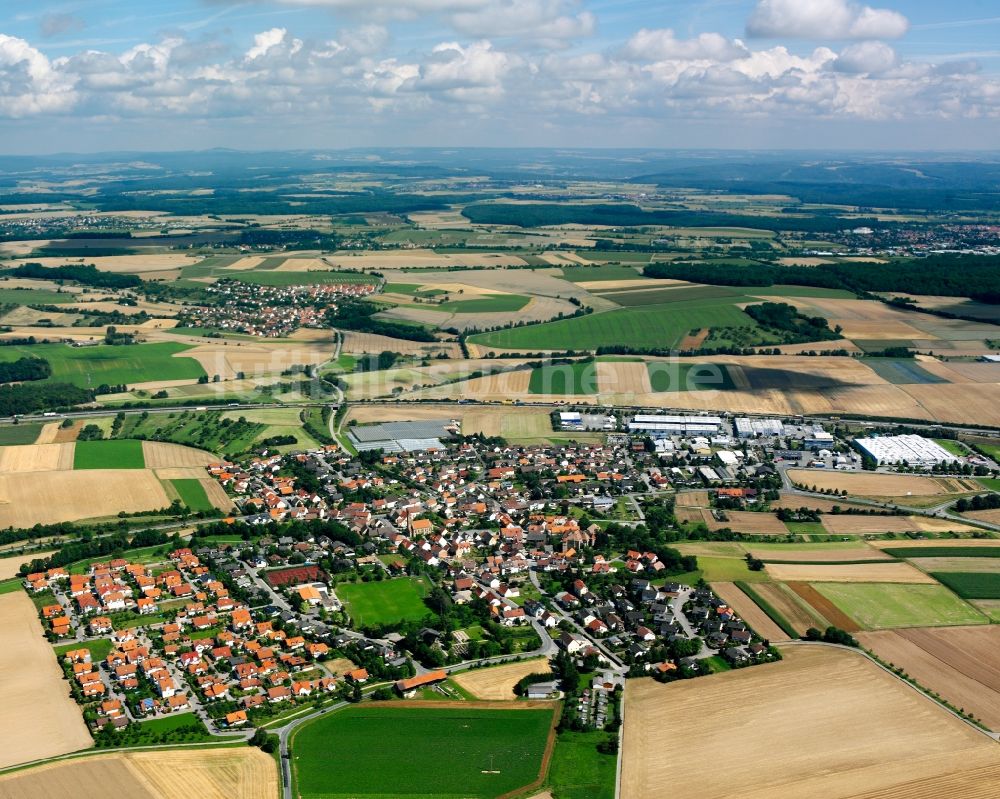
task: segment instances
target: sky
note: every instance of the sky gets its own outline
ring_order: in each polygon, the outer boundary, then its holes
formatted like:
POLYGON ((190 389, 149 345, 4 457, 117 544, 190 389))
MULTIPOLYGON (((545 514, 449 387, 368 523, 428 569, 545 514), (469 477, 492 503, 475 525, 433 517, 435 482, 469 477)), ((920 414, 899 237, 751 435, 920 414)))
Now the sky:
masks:
POLYGON ((994 0, 879 0, 871 5, 849 0, 59 0, 0 0, 0 153, 24 154, 121 150, 345 148, 363 146, 502 146, 904 150, 1000 149, 1000 4, 994 0))

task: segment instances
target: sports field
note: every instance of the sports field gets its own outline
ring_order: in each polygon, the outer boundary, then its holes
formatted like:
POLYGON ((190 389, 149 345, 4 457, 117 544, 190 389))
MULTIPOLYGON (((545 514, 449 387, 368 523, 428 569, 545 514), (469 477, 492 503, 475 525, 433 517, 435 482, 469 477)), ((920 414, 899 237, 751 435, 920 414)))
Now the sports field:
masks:
POLYGON ((341 584, 337 586, 336 593, 356 626, 361 627, 380 624, 390 624, 406 621, 418 621, 431 613, 422 600, 428 591, 424 580, 403 577, 379 582, 341 584))
POLYGON ((141 440, 120 440, 76 441, 73 468, 78 469, 144 469, 146 464, 141 440))
POLYGON ((814 588, 824 597, 864 628, 875 629, 907 627, 982 624, 989 620, 942 585, 871 583, 813 583, 814 588))
POLYGON ((466 703, 443 707, 437 703, 377 704, 351 707, 320 718, 301 728, 292 739, 293 766, 298 794, 302 799, 408 796, 422 799, 453 798, 470 799, 491 799, 534 783, 540 776, 553 719, 554 705, 521 705, 521 709, 502 710, 466 703))
POLYGON ((172 357, 192 348, 188 345, 167 342, 112 346, 73 347, 62 344, 38 344, 30 346, 8 346, 0 348, 0 361, 11 362, 23 357, 38 357, 47 360, 53 369, 49 382, 68 382, 84 388, 95 388, 102 384, 112 385, 187 379, 194 380, 206 374, 197 360, 187 357, 172 357))
POLYGON ((471 336, 469 341, 476 344, 515 350, 591 350, 608 345, 622 345, 640 348, 673 348, 694 329, 729 327, 756 329, 756 323, 740 309, 729 303, 716 302, 707 304, 697 303, 653 305, 607 311, 548 323, 530 325, 471 336))

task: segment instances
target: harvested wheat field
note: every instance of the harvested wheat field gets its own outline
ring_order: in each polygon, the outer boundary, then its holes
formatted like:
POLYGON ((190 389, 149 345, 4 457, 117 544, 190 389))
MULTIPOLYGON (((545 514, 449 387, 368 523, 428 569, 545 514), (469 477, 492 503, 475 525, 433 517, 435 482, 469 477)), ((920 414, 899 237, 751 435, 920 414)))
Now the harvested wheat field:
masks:
POLYGON ((58 443, 57 437, 61 426, 60 422, 51 422, 43 425, 34 444, 47 444, 58 443))
POLYGON ((334 356, 337 347, 332 342, 324 343, 301 342, 277 344, 237 343, 200 344, 183 353, 183 357, 196 359, 209 375, 219 375, 224 379, 230 379, 243 372, 248 378, 278 373, 295 365, 315 365, 327 362, 334 356))
POLYGON ((809 628, 826 629, 830 623, 790 589, 779 583, 772 583, 760 582, 753 585, 753 590, 791 625, 797 634, 803 636, 809 628))
POLYGON ((127 799, 190 799, 193 795, 203 799, 273 799, 279 792, 277 769, 273 759, 256 748, 200 748, 196 750, 167 750, 152 752, 134 752, 95 756, 54 763, 0 777, 0 799, 18 799, 29 796, 72 796, 76 799, 105 799, 110 792, 127 799))
POLYGON ((898 562, 854 564, 819 563, 815 564, 784 564, 772 563, 766 564, 766 571, 776 581, 826 582, 897 583, 935 584, 933 578, 906 563, 898 562))
POLYGON ((655 799, 665 794, 713 799, 736 796, 742 799, 878 799, 926 797, 945 799, 988 799, 1000 793, 1000 751, 995 742, 960 721, 859 654, 815 646, 790 646, 783 648, 784 662, 663 685, 649 679, 630 680, 626 685, 622 783, 622 799, 655 799), (666 730, 682 731, 665 744, 666 730))
POLYGON ((324 661, 323 665, 325 669, 335 676, 342 676, 358 668, 354 662, 346 658, 335 658, 335 659, 324 661))
POLYGON ((996 655, 1000 647, 1000 628, 993 626, 917 628, 892 631, 863 632, 856 635, 862 644, 884 661, 902 668, 922 686, 939 694, 952 705, 971 713, 993 730, 1000 730, 1000 668, 996 655))
POLYGON ((53 471, 13 474, 0 474, 0 527, 28 528, 34 525, 115 516, 121 511, 128 513, 166 508, 170 503, 161 484, 151 470, 88 470, 75 471, 53 471))
POLYGON ((706 508, 710 506, 710 499, 707 491, 686 491, 677 493, 676 500, 676 505, 690 507, 706 508))
MULTIPOLYGON (((0 595, 0 684, 0 728, 7 731, 0 753, 0 768, 83 749, 93 744, 79 708, 70 697, 69 690, 51 647, 46 640, 33 603, 22 591, 0 595)), ((20 794, 26 796, 44 794, 20 794)))
POLYGON ((982 511, 971 511, 964 514, 963 515, 973 520, 986 522, 994 524, 1000 524, 1000 510, 984 510, 982 511))
POLYGON ((515 255, 499 253, 470 253, 440 254, 428 249, 414 249, 403 252, 364 251, 333 254, 322 258, 326 265, 340 269, 372 269, 383 270, 436 267, 445 268, 459 266, 486 268, 508 266, 525 266, 525 261, 515 255))
POLYGON ((831 547, 826 549, 812 548, 807 549, 797 548, 793 546, 782 546, 781 549, 750 549, 753 556, 762 560, 780 562, 786 561, 820 563, 840 563, 864 560, 877 561, 892 561, 892 557, 879 550, 861 546, 855 547, 831 547))
POLYGON ((462 355, 459 345, 454 342, 419 342, 411 341, 373 334, 350 331, 340 331, 343 339, 343 352, 347 354, 377 354, 387 350, 405 355, 415 355, 444 353, 453 358, 460 359, 462 355))
POLYGON ((830 471, 793 469, 788 472, 789 478, 795 483, 823 490, 847 491, 849 495, 862 496, 896 496, 900 497, 914 495, 920 496, 956 493, 969 489, 958 488, 947 480, 926 477, 878 473, 850 473, 830 471))
POLYGON ((955 422, 982 425, 1000 426, 1000 404, 996 400, 998 386, 994 383, 967 383, 956 385, 938 383, 940 384, 908 385, 898 387, 911 397, 934 419, 946 422, 955 422))
POLYGON ((724 601, 760 636, 772 642, 785 642, 789 640, 789 635, 784 632, 746 593, 733 583, 729 582, 711 583, 711 587, 718 597, 724 601))
MULTIPOLYGON (((989 557, 937 557, 915 558, 911 557, 906 559, 914 566, 928 573, 947 572, 982 573, 1000 573, 1000 559, 989 557)), ((941 546, 950 546, 951 541, 940 541, 941 546)))
POLYGON ((704 511, 706 522, 710 530, 729 528, 736 532, 757 535, 787 536, 789 532, 784 523, 773 514, 744 511, 726 511, 727 521, 715 521, 710 511, 704 511))
MULTIPOLYGON (((218 461, 218 457, 209 452, 180 445, 168 443, 148 441, 142 441, 142 447, 146 468, 153 469, 180 467, 193 467, 204 466, 218 461)), ((203 477, 204 473, 198 476, 203 477)))
POLYGON ((627 394, 647 394, 652 392, 647 364, 643 362, 607 361, 596 361, 596 370, 597 384, 600 392, 604 393, 627 394))
POLYGON ((0 580, 6 580, 17 576, 21 564, 28 562, 32 560, 45 558, 52 554, 56 550, 47 550, 45 551, 37 551, 26 554, 22 554, 10 556, 0 557, 0 580))
POLYGON ((39 472, 68 469, 72 469, 75 445, 70 444, 41 444, 10 446, 0 447, 0 474, 7 474, 39 472))
POLYGON ((539 673, 552 673, 548 660, 544 658, 530 660, 494 667, 464 671, 452 677, 453 681, 480 700, 512 700, 517 699, 513 689, 519 680, 529 675, 539 673))
POLYGON ((904 516, 890 516, 859 514, 829 514, 822 517, 823 527, 833 535, 856 535, 915 532, 921 529, 913 518, 904 516))
POLYGON ((832 509, 834 505, 843 504, 836 501, 826 499, 781 492, 778 500, 770 502, 770 508, 774 510, 785 508, 793 510, 797 510, 801 508, 805 508, 822 513, 829 513, 832 509))

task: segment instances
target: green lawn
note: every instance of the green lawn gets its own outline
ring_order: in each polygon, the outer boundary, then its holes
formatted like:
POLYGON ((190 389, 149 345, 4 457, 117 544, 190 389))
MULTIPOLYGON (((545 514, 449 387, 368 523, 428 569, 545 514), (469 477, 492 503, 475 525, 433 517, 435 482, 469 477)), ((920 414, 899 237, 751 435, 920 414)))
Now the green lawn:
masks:
MULTIPOLYGON (((989 490, 996 492, 1000 492, 1000 479, 994 478, 977 478, 979 483, 989 490)), ((1000 458, 1000 454, 992 456, 996 459, 1000 458)))
POLYGON ((564 732, 557 737, 549 770, 548 784, 554 799, 614 799, 617 756, 601 754, 596 748, 598 744, 608 739, 610 734, 602 732, 564 732))
MULTIPOLYGON (((646 306, 593 313, 574 318, 495 331, 469 337, 473 343, 494 347, 532 351, 539 350, 592 350, 605 345, 621 345, 642 348, 673 348, 694 329, 729 327, 760 330, 751 318, 727 298, 723 299, 646 306)), ((760 343, 767 343, 771 340, 760 335, 760 343)))
POLYGON ((725 365, 713 364, 695 364, 679 362, 654 361, 646 364, 653 392, 667 392, 709 390, 732 390, 736 387, 725 365))
POLYGON ((40 357, 48 361, 53 369, 49 382, 68 382, 84 388, 95 388, 100 385, 132 384, 150 381, 196 379, 206 374, 196 359, 173 356, 191 349, 189 345, 166 342, 113 346, 72 347, 62 344, 38 344, 27 346, 9 346, 0 348, 0 361, 9 362, 24 357, 40 357))
POLYGON ((950 439, 933 439, 936 443, 951 454, 960 458, 969 455, 969 451, 958 441, 950 439))
POLYGON ((364 283, 373 284, 378 282, 378 278, 371 275, 352 272, 329 271, 287 272, 266 270, 231 273, 232 278, 240 282, 261 285, 283 287, 299 285, 336 284, 359 284, 364 283))
POLYGON ((54 647, 54 651, 57 657, 62 658, 67 652, 78 649, 88 649, 91 654, 92 662, 96 663, 105 659, 110 653, 112 649, 112 643, 110 639, 97 639, 85 642, 78 642, 63 644, 54 647))
POLYGON ((744 558, 708 557, 699 555, 697 559, 699 568, 707 582, 735 582, 739 581, 754 582, 765 582, 771 580, 765 570, 751 572, 744 558))
POLYGON ((0 428, 0 445, 16 445, 33 444, 36 440, 41 429, 41 424, 18 424, 16 425, 6 425, 0 428))
POLYGON ((846 614, 865 628, 874 629, 919 626, 939 626, 986 623, 987 619, 973 607, 964 602, 944 586, 919 584, 863 583, 814 583, 814 587, 846 614))
POLYGON ((793 522, 785 522, 785 525, 791 533, 803 535, 826 535, 828 534, 821 522, 793 522))
POLYGON ((293 737, 291 748, 297 794, 304 799, 347 799, 351 797, 410 797, 414 799, 492 799, 530 784, 538 778, 552 716, 552 710, 491 710, 468 708, 457 702, 454 708, 432 708, 388 706, 375 703, 349 707, 303 726, 293 737))
POLYGON ((596 393, 598 389, 596 370, 593 361, 587 361, 568 364, 560 364, 541 367, 533 369, 531 375, 529 383, 529 392, 535 394, 580 395, 587 395, 596 393))
POLYGON ((176 479, 170 481, 180 496, 182 502, 193 511, 207 511, 212 510, 214 506, 207 496, 204 486, 199 479, 193 478, 189 479, 176 479))
POLYGON ((119 440, 78 441, 75 446, 74 463, 74 469, 145 469, 145 463, 141 440, 119 440))
POLYGON ((358 583, 346 583, 337 586, 336 593, 353 621, 356 627, 380 624, 392 624, 404 621, 419 621, 431 613, 422 600, 427 592, 427 584, 421 579, 403 577, 378 582, 358 583))
POLYGON ((516 312, 521 310, 530 302, 531 298, 526 296, 509 294, 498 294, 485 296, 473 299, 454 300, 430 307, 431 309, 453 313, 497 313, 516 312))
POLYGON ((964 599, 1000 599, 1000 573, 994 572, 935 572, 931 575, 964 599))

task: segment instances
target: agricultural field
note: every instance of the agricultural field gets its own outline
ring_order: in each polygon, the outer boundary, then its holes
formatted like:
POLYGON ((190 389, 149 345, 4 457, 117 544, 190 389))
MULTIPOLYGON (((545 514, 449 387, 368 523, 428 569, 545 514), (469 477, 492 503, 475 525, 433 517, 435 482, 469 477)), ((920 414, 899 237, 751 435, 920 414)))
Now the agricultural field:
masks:
POLYGON ((241 282, 276 287, 282 287, 302 285, 347 284, 371 284, 379 281, 375 276, 355 272, 335 271, 328 269, 308 271, 301 271, 297 269, 284 270, 289 263, 294 263, 294 259, 289 259, 277 270, 240 271, 229 276, 241 282))
POLYGON ((718 364, 694 364, 679 362, 650 361, 646 364, 651 388, 655 392, 702 391, 709 390, 728 391, 736 388, 728 369, 718 364))
POLYGON ((550 732, 554 719, 555 705, 520 703, 507 705, 457 704, 407 702, 356 706, 322 717, 296 731, 292 743, 295 784, 301 799, 330 799, 334 797, 385 797, 399 794, 401 785, 406 785, 406 794, 428 799, 459 797, 463 799, 491 799, 530 785, 542 778, 549 755, 550 732), (329 768, 329 754, 332 750, 351 768, 329 768))
POLYGON ((991 571, 945 572, 935 571, 932 576, 964 599, 1000 599, 1000 570, 995 568, 991 571))
POLYGON ((942 585, 871 583, 812 583, 813 588, 864 629, 881 629, 907 627, 982 624, 989 620, 979 612, 942 585))
POLYGON ((1000 626, 985 626, 932 628, 918 628, 858 633, 857 637, 863 646, 871 650, 882 660, 902 669, 921 686, 939 694, 953 706, 970 713, 994 731, 1000 729, 1000 672, 995 655, 1000 645, 1000 626))
POLYGON ((938 478, 882 473, 850 473, 819 470, 792 469, 787 473, 793 482, 822 490, 846 491, 849 495, 865 497, 884 497, 934 496, 971 491, 971 481, 952 478, 938 478))
POLYGON ((405 621, 419 621, 431 613, 422 600, 427 592, 427 585, 423 580, 402 577, 377 582, 340 584, 334 589, 356 627, 375 625, 389 625, 405 621))
POLYGON ((790 640, 790 636, 779 626, 768 615, 757 603, 738 586, 731 582, 714 582, 710 584, 713 591, 724 601, 759 635, 772 642, 784 642, 790 640))
POLYGON ((274 759, 255 748, 202 748, 197 749, 105 754, 53 763, 0 776, 0 799, 21 799, 25 797, 73 796, 77 799, 103 799, 111 792, 129 799, 190 799, 193 795, 203 799, 274 799, 279 793, 278 773, 274 759))
POLYGON ((562 799, 615 799, 617 759, 615 755, 598 753, 595 747, 608 737, 604 732, 567 732, 558 735, 553 751, 547 783, 551 791, 537 795, 532 799, 548 799, 553 796, 562 799))
POLYGON ((593 394, 597 392, 597 371, 593 361, 586 361, 569 364, 553 365, 532 369, 528 389, 531 394, 558 395, 578 395, 593 394))
POLYGON ((16 425, 5 425, 0 428, 0 446, 21 445, 33 444, 37 442, 43 425, 37 424, 20 423, 16 425))
POLYGON ((934 580, 928 575, 905 563, 893 562, 875 562, 873 563, 851 564, 825 563, 801 564, 768 563, 765 567, 772 580, 786 582, 875 583, 934 584, 934 580))
POLYGON ((932 796, 953 799, 987 799, 1000 792, 1000 752, 993 741, 960 721, 856 653, 819 647, 786 647, 780 663, 663 685, 650 679, 632 680, 626 686, 621 799, 651 799, 662 796, 664 784, 677 796, 803 799, 885 799, 897 797, 932 796), (663 729, 683 730, 663 747, 663 729), (733 717, 733 707, 741 708, 738 724, 733 717))
POLYGON ((0 348, 0 361, 11 362, 23 357, 37 357, 46 359, 53 368, 49 382, 68 382, 84 388, 95 388, 102 384, 114 385, 183 380, 195 380, 207 373, 195 358, 180 355, 192 349, 188 345, 168 342, 113 346, 101 345, 77 348, 62 344, 37 344, 29 346, 8 346, 0 348))
MULTIPOLYGON (((18 591, 0 595, 0 672, 4 675, 0 683, 0 724, 4 730, 17 730, 17 735, 7 735, 0 756, 0 768, 88 748, 92 745, 92 740, 79 708, 70 696, 62 672, 44 635, 34 604, 24 592, 18 591)), ((0 781, 0 797, 4 790, 0 781)))
POLYGON ((93 469, 142 469, 146 467, 142 441, 124 439, 122 440, 80 441, 75 443, 73 468, 78 470, 93 469))
POLYGON ((459 686, 480 700, 512 700, 516 698, 513 688, 521 678, 532 674, 552 672, 548 660, 543 658, 538 658, 488 668, 467 670, 454 675, 452 679, 459 686))
POLYGON ((185 479, 174 479, 169 482, 178 494, 182 503, 195 512, 213 510, 215 506, 208 496, 203 483, 200 479, 187 478, 185 479))

